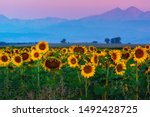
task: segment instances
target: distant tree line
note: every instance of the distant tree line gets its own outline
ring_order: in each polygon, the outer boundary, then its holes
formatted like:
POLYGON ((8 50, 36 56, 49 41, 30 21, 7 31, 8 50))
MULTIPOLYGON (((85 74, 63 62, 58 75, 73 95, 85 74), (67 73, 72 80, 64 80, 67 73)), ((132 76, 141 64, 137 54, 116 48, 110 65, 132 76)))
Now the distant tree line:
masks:
POLYGON ((117 37, 113 38, 110 38, 112 39, 106 38, 105 37, 105 41, 107 44, 111 44, 109 43, 114 44, 121 44, 121 37, 117 37))

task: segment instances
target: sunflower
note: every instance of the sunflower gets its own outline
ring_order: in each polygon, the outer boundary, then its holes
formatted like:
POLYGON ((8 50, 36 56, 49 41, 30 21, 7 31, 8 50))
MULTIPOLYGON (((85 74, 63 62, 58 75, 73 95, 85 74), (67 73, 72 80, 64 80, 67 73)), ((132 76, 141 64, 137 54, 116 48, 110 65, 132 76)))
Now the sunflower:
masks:
POLYGON ((29 62, 31 57, 29 52, 24 52, 22 53, 21 54, 22 60, 25 62, 29 62))
POLYGON ((134 49, 133 54, 134 52, 134 59, 137 63, 141 63, 144 62, 147 57, 147 54, 146 49, 141 47, 142 46, 138 46, 134 49))
POLYGON ((46 70, 51 71, 52 70, 56 70, 60 69, 61 65, 62 67, 61 61, 56 58, 49 58, 45 60, 43 66, 45 69, 46 70))
POLYGON ((97 66, 99 61, 98 62, 99 58, 98 60, 98 54, 96 53, 95 52, 91 58, 91 63, 92 63, 96 66, 97 66))
POLYGON ((83 54, 87 53, 87 48, 84 46, 71 46, 69 49, 71 53, 78 53, 83 54))
POLYGON ((124 75, 126 68, 126 66, 124 62, 118 62, 115 67, 115 70, 116 74, 120 75, 124 75))
POLYGON ((31 58, 33 61, 40 60, 41 59, 41 55, 38 51, 34 50, 32 51, 31 52, 31 58))
POLYGON ((68 49, 67 48, 63 48, 60 50, 62 54, 67 54, 68 53, 68 49))
POLYGON ((89 52, 93 52, 97 51, 97 48, 94 46, 89 46, 88 49, 89 52))
POLYGON ((49 50, 49 46, 47 42, 42 41, 40 42, 36 45, 36 50, 40 52, 41 53, 45 53, 49 50))
POLYGON ((7 66, 8 66, 10 62, 10 58, 8 54, 6 53, 2 54, 0 54, 0 66, 4 66, 2 67, 7 66))
POLYGON ((116 63, 120 61, 121 57, 122 56, 120 51, 118 50, 112 50, 111 52, 110 50, 110 55, 112 60, 116 63))
POLYGON ((150 72, 150 66, 146 68, 145 74, 149 74, 150 72))
POLYGON ((129 46, 125 46, 124 48, 123 46, 123 51, 131 51, 131 47, 129 46))
POLYGON ((16 55, 11 58, 12 59, 12 63, 16 66, 18 67, 22 65, 23 61, 22 62, 22 57, 20 55, 16 55))
POLYGON ((127 52, 123 52, 122 55, 122 59, 126 61, 127 62, 131 57, 132 59, 132 55, 131 52, 125 51, 127 52))
POLYGON ((79 66, 78 62, 78 58, 77 60, 76 56, 72 55, 68 57, 68 63, 70 67, 74 68, 79 66))
POLYGON ((94 66, 90 63, 86 63, 85 65, 81 66, 81 75, 86 78, 90 78, 90 77, 94 76, 95 72, 95 66, 94 66))
POLYGON ((148 53, 150 50, 150 45, 145 45, 145 47, 144 47, 148 53))
POLYGON ((36 50, 36 46, 31 46, 31 51, 36 50))

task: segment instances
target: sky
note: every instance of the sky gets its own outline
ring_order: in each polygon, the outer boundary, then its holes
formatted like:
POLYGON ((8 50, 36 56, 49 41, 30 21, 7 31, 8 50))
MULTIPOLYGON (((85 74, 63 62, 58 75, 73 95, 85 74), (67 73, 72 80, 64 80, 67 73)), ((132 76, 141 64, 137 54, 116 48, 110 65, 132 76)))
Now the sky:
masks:
POLYGON ((150 0, 0 0, 0 14, 4 15, 10 18, 30 19, 48 17, 58 17, 70 19, 75 19, 92 15, 100 14, 107 11, 117 7, 119 7, 123 9, 125 9, 131 6, 134 6, 144 11, 150 11, 150 0))

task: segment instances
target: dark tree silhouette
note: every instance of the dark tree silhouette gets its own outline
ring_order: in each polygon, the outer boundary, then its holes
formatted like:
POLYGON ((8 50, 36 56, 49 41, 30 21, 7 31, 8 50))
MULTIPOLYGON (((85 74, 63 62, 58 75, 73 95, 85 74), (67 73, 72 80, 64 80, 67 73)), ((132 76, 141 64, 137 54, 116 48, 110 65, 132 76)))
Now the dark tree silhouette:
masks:
POLYGON ((110 43, 110 39, 109 38, 105 38, 105 41, 108 45, 110 43))
POLYGON ((111 39, 111 43, 113 44, 117 43, 115 44, 120 44, 121 42, 121 38, 120 37, 116 37, 111 39))
POLYGON ((67 43, 67 41, 64 37, 61 41, 61 43, 67 43))
POLYGON ((91 43, 98 43, 98 41, 94 41, 91 43))

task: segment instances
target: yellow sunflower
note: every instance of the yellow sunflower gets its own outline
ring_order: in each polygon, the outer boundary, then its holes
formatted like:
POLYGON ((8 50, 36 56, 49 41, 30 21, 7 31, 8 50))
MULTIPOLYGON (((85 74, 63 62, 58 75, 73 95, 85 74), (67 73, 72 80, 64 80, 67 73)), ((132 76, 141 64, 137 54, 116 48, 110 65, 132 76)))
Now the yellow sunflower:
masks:
POLYGON ((18 67, 22 65, 23 61, 22 62, 22 57, 20 55, 16 55, 11 58, 12 59, 12 63, 16 66, 18 67))
POLYGON ((87 48, 84 46, 72 46, 69 48, 70 52, 71 53, 75 53, 86 54, 87 52, 87 48))
POLYGON ((67 54, 68 53, 68 49, 67 48, 63 48, 60 50, 62 54, 67 54))
POLYGON ((94 76, 95 72, 95 66, 94 66, 90 63, 86 63, 85 65, 81 66, 81 75, 86 78, 90 78, 90 77, 94 76))
POLYGON ((115 70, 116 74, 120 75, 124 75, 126 68, 126 64, 123 62, 118 62, 115 67, 115 70))
POLYGON ((7 66, 8 66, 10 62, 10 58, 8 54, 6 53, 2 53, 4 54, 0 54, 0 66, 4 66, 2 67, 7 66))
POLYGON ((99 61, 98 54, 96 53, 95 52, 91 58, 91 63, 93 63, 93 65, 97 66, 99 61))
POLYGON ((40 60, 42 56, 41 55, 38 51, 34 50, 32 50, 31 53, 31 58, 33 61, 40 60))
POLYGON ((123 51, 131 51, 131 47, 129 46, 125 46, 124 48, 123 46, 123 51))
POLYGON ((94 46, 89 46, 88 49, 89 52, 96 52, 97 50, 98 49, 94 46))
POLYGON ((23 62, 29 62, 31 60, 31 56, 29 52, 22 52, 21 55, 23 62))
POLYGON ((78 62, 78 58, 77 60, 76 56, 72 55, 68 57, 68 63, 70 67, 74 68, 79 66, 78 62))
POLYGON ((130 59, 132 58, 132 53, 127 51, 124 51, 122 54, 122 59, 126 61, 126 62, 130 59))
POLYGON ((148 53, 150 50, 150 45, 145 45, 145 47, 144 47, 148 53))
POLYGON ((112 60, 116 63, 118 63, 120 60, 122 55, 120 51, 118 50, 112 50, 111 52, 110 50, 110 55, 112 60))
POLYGON ((60 60, 56 58, 49 58, 45 60, 43 64, 43 67, 46 68, 44 69, 49 71, 53 70, 57 70, 61 68, 62 64, 60 60))
POLYGON ((147 54, 146 49, 141 47, 142 46, 138 46, 134 49, 133 54, 134 52, 134 59, 137 63, 141 63, 144 62, 147 57, 147 54))
POLYGON ((41 53, 45 53, 49 50, 49 46, 47 42, 42 41, 40 42, 36 45, 36 50, 40 52, 41 53))

